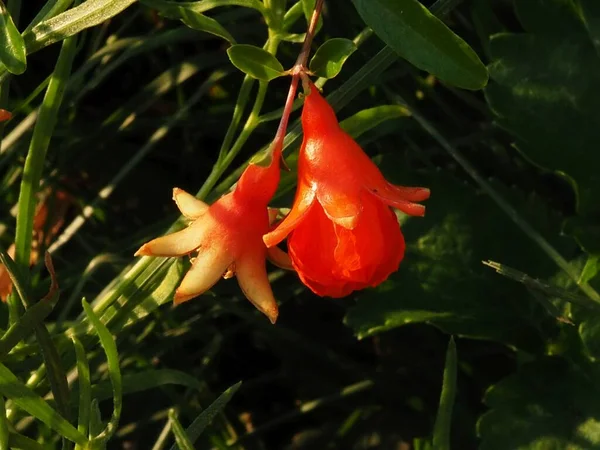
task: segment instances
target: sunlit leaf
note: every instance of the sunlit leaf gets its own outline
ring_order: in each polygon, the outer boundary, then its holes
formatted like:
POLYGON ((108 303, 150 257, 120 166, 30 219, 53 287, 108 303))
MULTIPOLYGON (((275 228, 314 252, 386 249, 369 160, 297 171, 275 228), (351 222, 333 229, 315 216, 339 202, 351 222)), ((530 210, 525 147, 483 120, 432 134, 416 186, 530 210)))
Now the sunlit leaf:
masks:
POLYGON ((0 0, 0 62, 6 67, 8 71, 14 74, 21 74, 25 71, 27 66, 26 57, 26 51, 24 41, 20 33, 16 27, 4 3, 0 0))
POLYGON ((269 81, 273 79, 284 75, 284 69, 280 62, 271 54, 265 50, 251 45, 243 44, 231 46, 227 51, 229 58, 235 67, 254 78, 265 81, 269 81))
POLYGON ((357 48, 353 41, 343 38, 333 38, 322 44, 316 52, 310 62, 309 69, 317 76, 327 78, 333 78, 339 74, 345 61, 355 52, 357 48))
POLYGON ((476 90, 484 87, 488 79, 487 71, 475 52, 465 42, 425 8, 418 0, 353 0, 354 5, 363 19, 387 45, 391 47, 402 57, 421 69, 429 72, 447 83, 463 88, 476 90))

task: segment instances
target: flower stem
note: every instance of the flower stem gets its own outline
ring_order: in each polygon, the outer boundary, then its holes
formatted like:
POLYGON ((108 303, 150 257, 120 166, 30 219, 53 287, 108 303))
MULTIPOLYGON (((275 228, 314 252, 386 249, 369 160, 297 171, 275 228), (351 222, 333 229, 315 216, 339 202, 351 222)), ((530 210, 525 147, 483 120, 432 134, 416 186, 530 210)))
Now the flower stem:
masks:
POLYGON ((305 38, 300 52, 294 66, 290 71, 292 78, 286 101, 278 128, 275 137, 271 146, 271 152, 281 152, 289 120, 290 115, 292 111, 297 89, 299 79, 301 75, 305 75, 307 71, 307 64, 311 46, 323 5, 324 0, 317 0, 305 38))

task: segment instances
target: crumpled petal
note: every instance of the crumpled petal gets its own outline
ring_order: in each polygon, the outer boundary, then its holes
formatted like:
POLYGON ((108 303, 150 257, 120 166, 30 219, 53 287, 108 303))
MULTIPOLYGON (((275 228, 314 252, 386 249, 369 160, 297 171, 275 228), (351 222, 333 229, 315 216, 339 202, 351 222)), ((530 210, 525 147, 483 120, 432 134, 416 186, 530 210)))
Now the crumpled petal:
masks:
POLYGON ((278 315, 278 306, 273 294, 268 278, 264 258, 259 252, 249 252, 236 261, 236 276, 240 287, 250 302, 260 311, 268 317, 272 324, 276 322, 278 315))
POLYGON ((200 246, 207 233, 209 225, 208 221, 202 220, 197 220, 183 230, 164 236, 155 239, 143 245, 136 251, 135 256, 167 256, 172 257, 185 255, 190 253, 200 246))
POLYGON ((272 247, 284 240, 287 236, 304 217, 311 207, 315 198, 315 192, 310 189, 301 189, 299 185, 297 195, 294 204, 291 209, 290 212, 276 228, 263 236, 263 241, 268 248, 272 247))
POLYGON ((196 219, 203 215, 208 209, 210 206, 180 188, 173 188, 173 199, 176 203, 178 208, 183 215, 189 219, 196 219))
POLYGON ((317 199, 322 206, 326 215, 335 223, 347 229, 354 229, 357 223, 362 209, 360 200, 358 195, 353 195, 354 193, 345 191, 338 189, 332 189, 329 185, 325 185, 323 188, 318 190, 317 195, 317 199))
POLYGON ((233 262, 233 256, 220 246, 215 243, 205 248, 201 248, 198 255, 193 262, 191 267, 183 279, 174 296, 174 302, 176 305, 202 294, 208 290, 219 281, 228 268, 233 262))

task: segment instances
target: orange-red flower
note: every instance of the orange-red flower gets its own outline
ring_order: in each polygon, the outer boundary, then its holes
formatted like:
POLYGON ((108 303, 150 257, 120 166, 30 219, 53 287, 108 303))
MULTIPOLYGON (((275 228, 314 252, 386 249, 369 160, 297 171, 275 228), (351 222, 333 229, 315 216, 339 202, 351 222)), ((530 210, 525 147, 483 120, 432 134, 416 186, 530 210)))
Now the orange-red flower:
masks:
POLYGON ((270 229, 269 212, 267 206, 277 187, 279 180, 279 159, 280 151, 276 151, 267 167, 250 164, 240 178, 234 190, 209 206, 181 189, 174 188, 174 199, 182 214, 192 221, 188 227, 178 232, 155 239, 145 244, 137 251, 135 255, 180 256, 198 251, 191 266, 175 293, 174 302, 178 304, 201 294, 209 289, 222 277, 229 278, 235 274, 242 290, 249 300, 274 323, 278 315, 278 308, 267 277, 266 264, 267 255, 279 267, 291 268, 288 256, 281 249, 267 249, 261 237, 270 229))
POLYGON ((352 291, 379 284, 397 269, 403 257, 405 243, 392 206, 409 215, 424 216, 425 206, 415 203, 429 198, 430 189, 395 186, 387 182, 377 167, 350 136, 341 129, 333 110, 310 81, 310 92, 306 95, 302 115, 304 137, 298 161, 298 185, 294 203, 290 212, 277 228, 263 237, 267 247, 272 248, 288 236, 288 251, 293 265, 305 285, 318 295, 334 297, 346 296, 352 291))

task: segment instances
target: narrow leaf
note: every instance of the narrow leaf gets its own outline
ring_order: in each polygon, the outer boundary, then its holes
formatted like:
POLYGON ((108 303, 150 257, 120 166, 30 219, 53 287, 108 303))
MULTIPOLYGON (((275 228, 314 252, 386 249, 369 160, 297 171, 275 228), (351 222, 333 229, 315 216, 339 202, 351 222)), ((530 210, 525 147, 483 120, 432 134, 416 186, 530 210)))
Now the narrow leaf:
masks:
POLYGON ((457 364, 457 357, 455 341, 451 336, 448 346, 446 356, 446 360, 443 378, 443 382, 438 411, 434 427, 433 438, 433 448, 437 450, 450 450, 450 439, 452 412, 456 394, 457 364))
POLYGON ((9 436, 8 423, 6 414, 6 410, 4 397, 0 395, 0 450, 9 450, 9 436))
MULTIPOLYGON (((184 386, 188 388, 199 390, 202 388, 202 384, 196 378, 181 371, 166 369, 155 369, 133 374, 124 375, 122 378, 123 394, 128 394, 143 391, 170 384, 184 386)), ((110 398, 112 390, 108 382, 103 382, 93 386, 93 397, 100 401, 110 398)))
POLYGON ((176 443, 180 450, 194 450, 193 444, 187 435, 178 419, 175 411, 171 409, 169 412, 169 419, 172 424, 172 428, 176 443))
POLYGON ((269 81, 276 78, 284 75, 284 69, 280 62, 274 56, 263 49, 251 45, 241 44, 231 46, 227 51, 229 58, 234 66, 243 72, 254 78, 265 81, 269 81))
POLYGON ((76 443, 83 445, 87 441, 85 437, 39 396, 33 391, 28 388, 4 365, 0 363, 0 394, 14 402, 18 406, 34 417, 41 421, 64 437, 76 443))
POLYGON ((71 336, 75 350, 77 371, 79 383, 79 392, 78 429, 84 436, 88 435, 89 426, 90 422, 92 398, 91 393, 91 383, 89 366, 85 349, 79 340, 76 336, 71 336))
POLYGON ((172 19, 178 19, 191 28, 200 31, 206 32, 220 37, 233 44, 236 42, 228 31, 216 20, 206 16, 195 10, 196 2, 189 2, 180 4, 158 0, 142 0, 142 3, 157 10, 163 16, 172 19))
POLYGON ((107 359, 109 375, 113 388, 113 410, 112 417, 102 433, 101 432, 94 440, 105 442, 113 435, 117 428, 120 418, 122 407, 122 381, 119 363, 119 358, 115 341, 107 328, 100 320, 86 301, 82 300, 83 308, 90 322, 98 335, 101 345, 105 352, 107 359))
POLYGON ((135 2, 135 0, 87 0, 79 5, 47 20, 41 22, 23 35, 28 54, 29 54, 51 44, 77 34, 85 29, 92 27, 104 22, 120 13, 135 2))
MULTIPOLYGON (((212 421, 217 414, 223 409, 237 391, 241 385, 241 382, 238 383, 232 386, 225 391, 193 421, 191 425, 186 430, 186 435, 193 444, 212 421)), ((170 450, 177 450, 177 446, 173 445, 170 450)))
POLYGON ((9 438, 9 448, 13 449, 34 450, 47 450, 47 447, 27 437, 20 434, 14 433, 10 433, 9 438))
POLYGON ((462 88, 475 90, 483 88, 487 84, 488 76, 487 70, 474 51, 458 36, 449 29, 417 0, 352 0, 357 10, 363 19, 383 41, 415 66, 432 74, 448 83, 462 88))
POLYGON ((362 110, 350 117, 340 122, 340 126, 349 134, 356 139, 364 133, 374 128, 378 125, 388 120, 410 116, 410 112, 406 107, 399 105, 381 105, 379 106, 362 110))
POLYGON ((21 74, 25 71, 27 66, 26 61, 26 51, 24 41, 21 35, 15 25, 4 3, 0 0, 0 61, 6 68, 10 72, 14 74, 21 74))
POLYGON ((311 71, 317 76, 331 79, 339 74, 344 63, 351 54, 355 52, 357 48, 352 40, 343 38, 334 38, 327 41, 321 45, 311 60, 309 66, 311 71))

